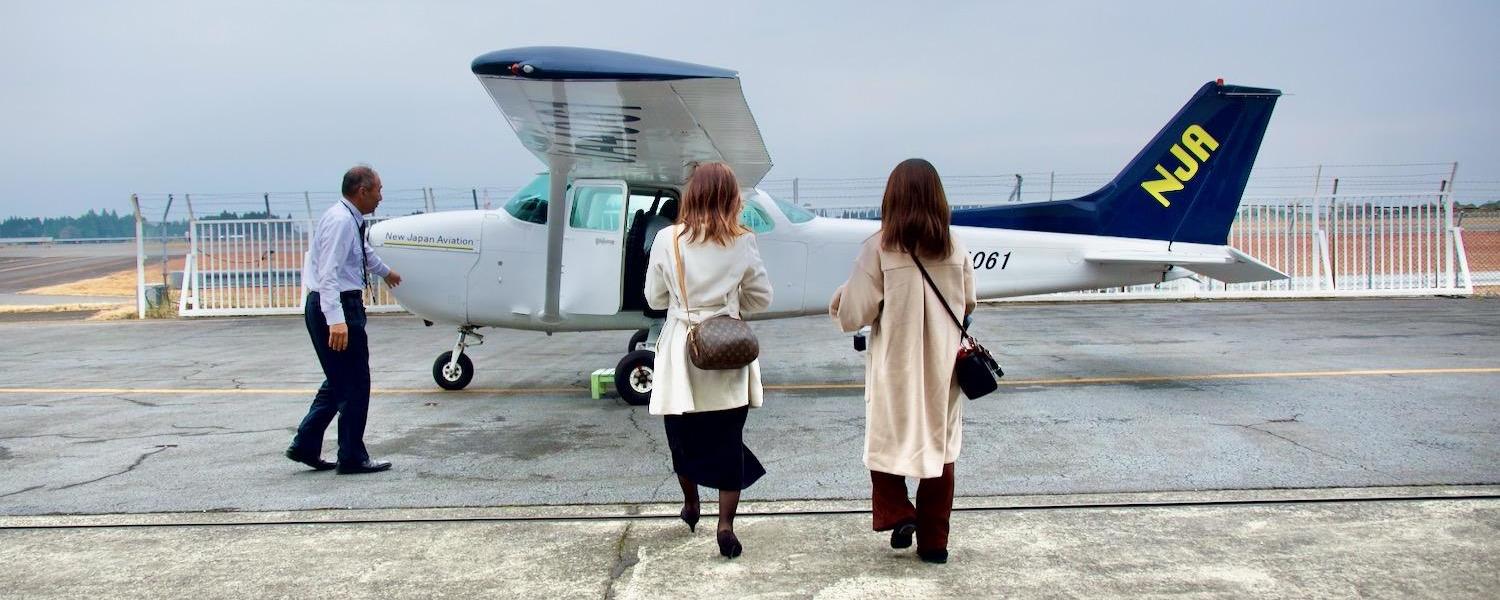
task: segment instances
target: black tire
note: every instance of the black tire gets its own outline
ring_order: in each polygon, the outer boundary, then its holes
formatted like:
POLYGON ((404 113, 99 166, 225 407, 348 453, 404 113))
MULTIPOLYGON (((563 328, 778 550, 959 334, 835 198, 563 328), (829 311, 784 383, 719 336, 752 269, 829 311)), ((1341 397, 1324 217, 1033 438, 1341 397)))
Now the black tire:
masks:
POLYGON ((618 393, 626 403, 635 406, 643 406, 649 404, 653 384, 654 350, 638 350, 626 354, 618 363, 615 370, 615 385, 618 393))
POLYGON ((645 341, 649 334, 649 330, 645 329, 640 329, 633 334, 626 349, 627 353, 633 352, 637 349, 637 345, 645 341))
POLYGON ((467 354, 461 354, 457 362, 457 373, 444 373, 449 364, 452 354, 450 350, 439 355, 433 365, 432 373, 435 381, 440 387, 446 390, 459 390, 465 388, 472 380, 474 373, 474 368, 472 362, 467 354))

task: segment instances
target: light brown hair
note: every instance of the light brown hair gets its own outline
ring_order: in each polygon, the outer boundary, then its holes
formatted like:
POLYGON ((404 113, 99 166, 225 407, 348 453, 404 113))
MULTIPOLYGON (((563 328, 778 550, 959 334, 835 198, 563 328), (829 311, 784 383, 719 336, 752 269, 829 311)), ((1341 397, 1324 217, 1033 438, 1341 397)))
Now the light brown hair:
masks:
POLYGON ((899 163, 889 176, 882 203, 881 222, 881 236, 882 248, 888 251, 913 252, 922 258, 940 260, 949 256, 953 250, 950 234, 951 213, 939 175, 933 165, 924 159, 912 158, 899 163))
POLYGON ((689 177, 682 200, 677 222, 683 224, 686 240, 694 243, 708 241, 727 247, 737 236, 751 231, 739 223, 739 216, 742 206, 738 183, 733 171, 727 164, 720 162, 711 162, 698 165, 689 177))

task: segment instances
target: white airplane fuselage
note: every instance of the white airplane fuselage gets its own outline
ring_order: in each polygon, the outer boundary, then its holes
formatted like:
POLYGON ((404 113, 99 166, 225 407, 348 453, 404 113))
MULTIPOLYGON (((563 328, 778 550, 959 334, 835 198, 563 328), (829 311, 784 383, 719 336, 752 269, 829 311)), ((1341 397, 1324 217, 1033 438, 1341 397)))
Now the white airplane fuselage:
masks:
MULTIPOLYGON (((639 310, 621 310, 624 231, 599 232, 567 228, 564 238, 559 320, 544 319, 547 226, 522 220, 503 209, 443 212, 395 218, 374 225, 369 240, 383 260, 402 275, 404 282, 391 292, 403 307, 425 320, 451 324, 554 332, 566 331, 636 330, 650 327, 654 320, 639 310)), ((1155 240, 956 226, 951 229, 975 267, 976 292, 980 300, 1151 283, 1188 276, 1189 272, 1163 264, 1102 264, 1085 259, 1091 253, 1162 253, 1169 244, 1155 240)), ((772 220, 770 229, 757 234, 760 251, 775 291, 770 309, 748 317, 755 320, 825 314, 833 291, 847 279, 862 243, 879 229, 879 221, 819 217, 794 224, 766 193, 756 190, 744 194, 745 203, 756 203, 772 220)), ((1175 252, 1223 252, 1225 247, 1176 243, 1175 252)))

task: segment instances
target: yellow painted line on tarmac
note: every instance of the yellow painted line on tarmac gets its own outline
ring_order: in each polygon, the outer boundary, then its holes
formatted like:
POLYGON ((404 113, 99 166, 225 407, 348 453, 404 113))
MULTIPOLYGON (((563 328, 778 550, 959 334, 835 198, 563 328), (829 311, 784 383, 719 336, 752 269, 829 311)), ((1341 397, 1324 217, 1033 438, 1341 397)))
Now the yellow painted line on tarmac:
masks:
MULTIPOLYGON (((1000 385, 1013 387, 1028 386, 1097 385, 1230 380, 1369 377, 1378 376, 1414 376, 1488 374, 1500 374, 1500 367, 1468 368, 1384 369, 1190 374, 1176 375, 1033 379, 1003 379, 1000 385)), ((0 394, 104 395, 127 394, 188 395, 309 395, 315 392, 313 388, 83 388, 0 387, 0 394)), ((445 391, 429 388, 372 388, 372 394, 391 395, 439 394, 538 395, 576 393, 587 393, 588 387, 498 388, 471 388, 455 391, 445 391)), ((776 391, 856 390, 864 388, 862 383, 766 384, 764 389, 776 391)))
MULTIPOLYGON (((1000 386, 1014 386, 1098 385, 1198 381, 1303 378, 1323 378, 1377 376, 1474 374, 1500 374, 1500 367, 1481 367, 1477 368, 1384 369, 1356 370, 1264 372, 1196 374, 1149 376, 1128 376, 1081 378, 1023 379, 1001 379, 1000 386)), ((767 385, 765 389, 782 390, 857 389, 864 388, 861 383, 845 384, 801 384, 767 385)))

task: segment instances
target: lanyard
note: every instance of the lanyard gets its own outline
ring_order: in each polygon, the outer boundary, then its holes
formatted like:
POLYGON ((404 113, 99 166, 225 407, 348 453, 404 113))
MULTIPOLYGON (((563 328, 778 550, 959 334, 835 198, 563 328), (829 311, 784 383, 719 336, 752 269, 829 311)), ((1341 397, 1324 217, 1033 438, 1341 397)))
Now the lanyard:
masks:
POLYGON ((357 227, 358 243, 360 250, 362 262, 361 277, 363 288, 369 288, 368 267, 368 257, 365 248, 365 232, 367 223, 358 216, 348 205, 341 202, 358 224, 357 227))

